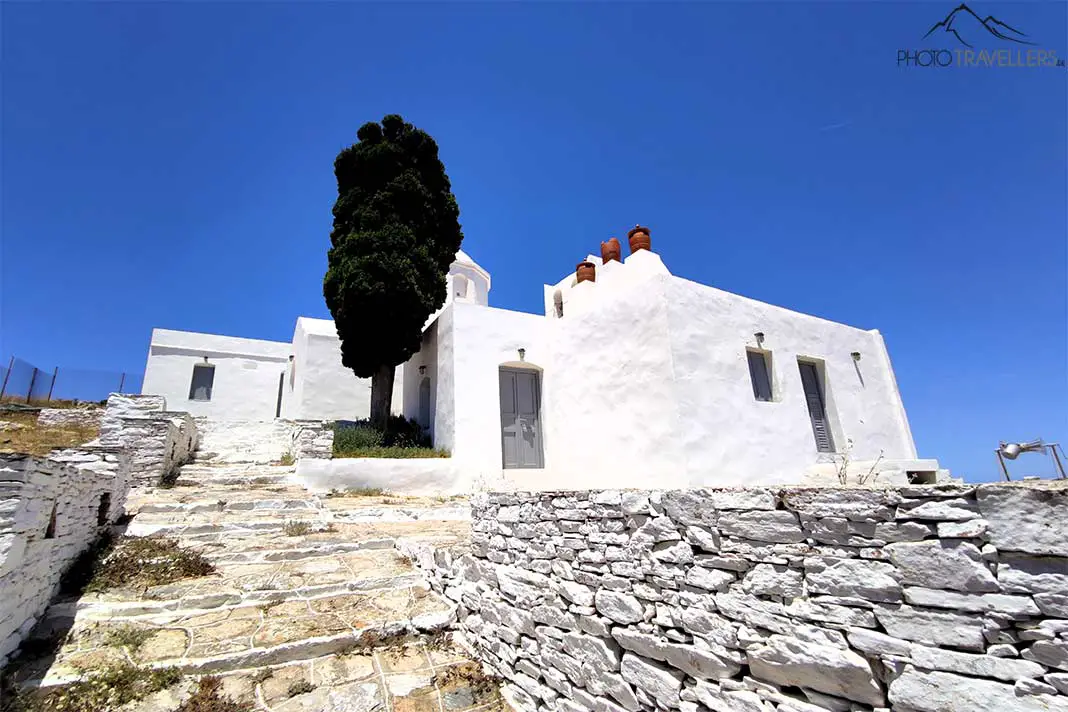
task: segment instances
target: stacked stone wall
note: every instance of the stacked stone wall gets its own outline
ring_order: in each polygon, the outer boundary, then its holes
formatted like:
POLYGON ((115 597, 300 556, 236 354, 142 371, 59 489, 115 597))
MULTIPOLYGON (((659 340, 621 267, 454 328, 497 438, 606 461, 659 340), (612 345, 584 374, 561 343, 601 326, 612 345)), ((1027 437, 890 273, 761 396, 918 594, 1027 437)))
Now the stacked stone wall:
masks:
POLYGON ((406 551, 430 574, 434 586, 458 603, 461 631, 489 668, 508 682, 514 703, 523 710, 621 712, 680 709, 684 712, 852 712, 890 709, 902 712, 987 712, 1068 710, 1068 489, 1027 485, 918 486, 889 489, 803 488, 481 494, 472 498, 473 536, 469 548, 445 551, 413 546, 406 551))
POLYGON ((197 425, 187 412, 166 412, 166 401, 160 396, 138 396, 111 394, 101 422, 100 443, 107 446, 127 448, 131 455, 131 472, 135 483, 154 486, 162 477, 174 474, 181 465, 191 460, 199 442, 197 425))
POLYGON ((16 454, 0 454, 0 616, 0 668, 30 631, 57 591, 63 574, 74 560, 96 540, 104 529, 122 515, 130 481, 130 460, 124 450, 114 448, 83 446, 54 452, 47 458, 16 454))

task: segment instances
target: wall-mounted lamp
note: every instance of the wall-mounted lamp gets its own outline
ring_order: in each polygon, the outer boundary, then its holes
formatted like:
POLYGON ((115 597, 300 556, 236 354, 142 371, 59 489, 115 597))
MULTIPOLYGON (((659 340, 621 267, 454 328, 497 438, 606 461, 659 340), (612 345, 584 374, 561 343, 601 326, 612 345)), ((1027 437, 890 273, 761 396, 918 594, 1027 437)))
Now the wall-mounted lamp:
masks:
POLYGON ((525 349, 523 348, 519 348, 518 350, 519 360, 524 362, 525 358, 525 349))
POLYGON ((209 361, 209 360, 208 356, 204 356, 203 359, 204 363, 208 363, 209 361))
POLYGON ((762 332, 755 332, 754 336, 758 345, 758 346, 762 344, 765 338, 765 334, 762 332))
POLYGON ((858 363, 861 358, 861 354, 857 351, 853 351, 855 352, 851 352, 851 356, 854 361, 858 363))
POLYGON ((425 365, 421 365, 418 367, 418 371, 420 375, 425 375, 426 371, 426 367, 425 365))

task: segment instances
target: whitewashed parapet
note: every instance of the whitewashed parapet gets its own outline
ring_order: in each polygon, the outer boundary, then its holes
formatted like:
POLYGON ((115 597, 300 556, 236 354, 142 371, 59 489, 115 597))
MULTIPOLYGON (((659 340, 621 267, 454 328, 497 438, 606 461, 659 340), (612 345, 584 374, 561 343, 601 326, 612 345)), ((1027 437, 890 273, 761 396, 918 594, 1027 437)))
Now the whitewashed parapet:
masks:
POLYGON ((33 627, 57 591, 63 574, 74 560, 98 538, 102 530, 122 515, 129 484, 129 458, 123 450, 103 447, 84 446, 55 452, 47 458, 13 454, 0 454, 0 612, 0 668, 33 627))
POLYGON ((459 604, 461 630, 490 669, 507 680, 513 702, 523 710, 615 712, 645 710, 795 712, 898 710, 902 712, 1068 711, 1068 488, 1037 485, 917 486, 888 489, 746 489, 476 494, 472 499, 472 537, 468 550, 406 552, 428 572, 434 587, 459 604))

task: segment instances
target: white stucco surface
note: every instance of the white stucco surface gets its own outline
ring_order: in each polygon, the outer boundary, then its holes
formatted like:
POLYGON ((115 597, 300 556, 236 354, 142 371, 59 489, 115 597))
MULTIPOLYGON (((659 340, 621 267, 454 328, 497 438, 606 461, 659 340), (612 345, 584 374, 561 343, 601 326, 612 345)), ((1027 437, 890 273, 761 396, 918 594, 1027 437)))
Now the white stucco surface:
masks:
MULTIPOLYGON (((547 437, 555 464, 552 482, 579 478, 593 486, 677 487, 795 482, 800 469, 830 458, 817 451, 798 370, 798 357, 824 364, 826 408, 837 451, 853 439, 852 460, 915 458, 916 454, 881 336, 729 293, 670 275, 655 254, 641 251, 622 264, 599 270, 598 281, 573 287, 564 318, 551 320, 550 362, 562 365, 552 371, 547 437), (747 347, 770 351, 773 400, 765 403, 754 398, 746 356, 747 347), (764 333, 763 344, 757 344, 755 333, 764 333)), ((524 476, 510 471, 508 479, 524 476)))
POLYGON ((321 459, 302 458, 298 461, 295 476, 302 485, 316 492, 365 488, 381 488, 391 492, 422 496, 444 496, 470 492, 473 486, 465 469, 449 458, 403 459, 371 458, 357 458, 321 459))
POLYGON ((154 328, 141 393, 164 396, 171 410, 188 412, 194 415, 235 420, 265 420, 275 418, 280 374, 285 371, 291 345, 278 342, 154 328), (190 387, 194 366, 206 363, 215 367, 210 401, 190 400, 190 387))
MULTIPOLYGON (((299 317, 294 331, 292 373, 287 375, 287 393, 284 398, 283 416, 294 419, 338 419, 351 420, 368 417, 370 407, 370 379, 356 377, 352 370, 342 364, 339 338, 332 320, 299 317)), ((400 412, 402 405, 402 367, 398 367, 394 388, 393 412, 400 412)))

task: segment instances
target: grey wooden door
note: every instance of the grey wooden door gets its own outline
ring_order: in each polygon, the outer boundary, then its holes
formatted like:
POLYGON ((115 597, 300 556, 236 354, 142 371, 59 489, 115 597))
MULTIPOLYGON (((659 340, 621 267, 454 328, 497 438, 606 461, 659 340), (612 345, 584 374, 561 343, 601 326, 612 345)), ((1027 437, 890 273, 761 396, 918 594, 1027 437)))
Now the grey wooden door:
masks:
POLYGON ((818 370, 815 364, 806 362, 799 362, 799 366, 804 393, 818 452, 834 452, 835 450, 829 423, 827 419, 824 396, 818 370))
POLYGON ((542 440, 540 430, 540 381, 538 372, 501 368, 499 377, 503 464, 503 468, 543 468, 542 440))
POLYGON ((430 378, 424 377, 420 383, 419 392, 419 424, 424 428, 429 429, 430 425, 431 400, 430 385, 430 378))

